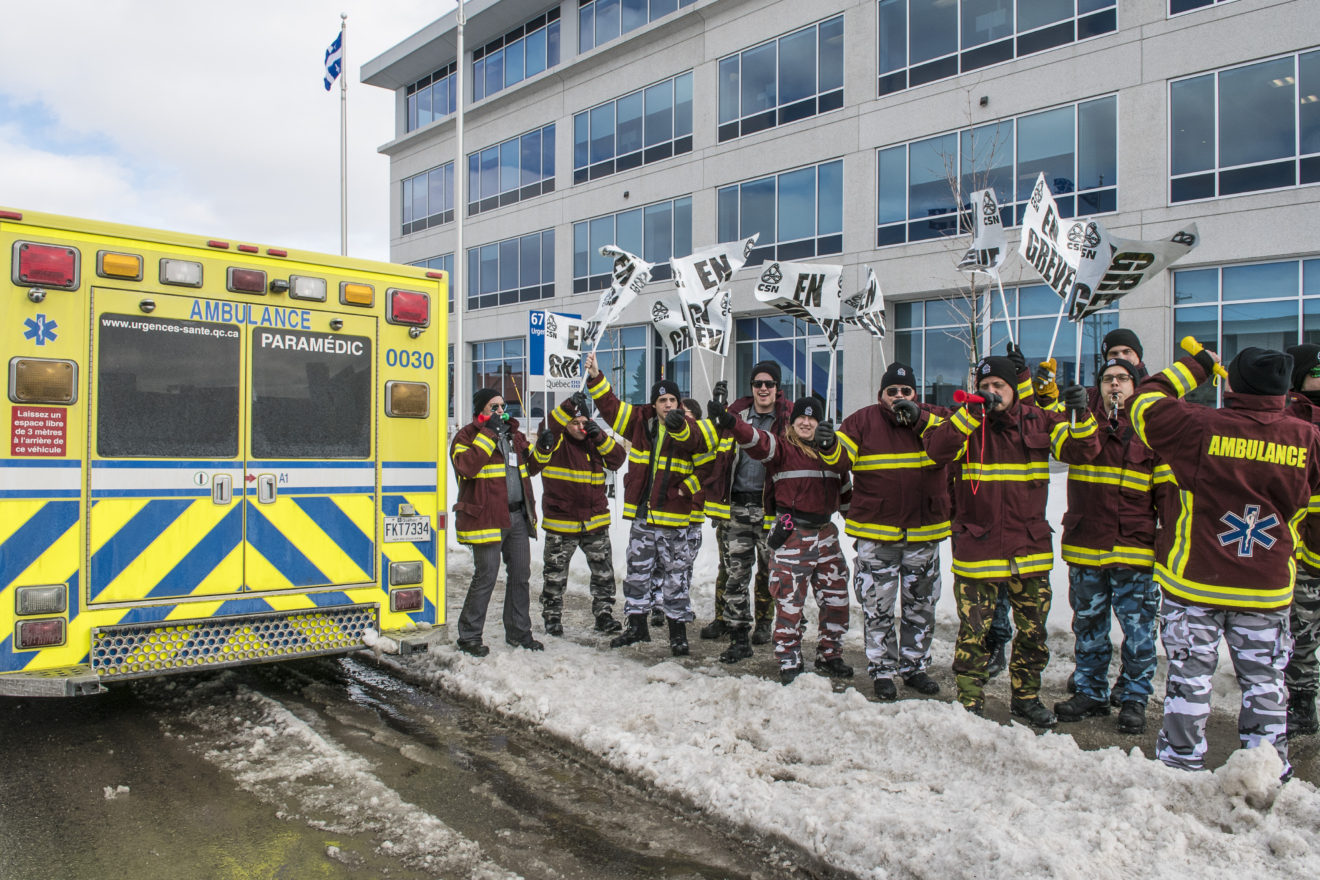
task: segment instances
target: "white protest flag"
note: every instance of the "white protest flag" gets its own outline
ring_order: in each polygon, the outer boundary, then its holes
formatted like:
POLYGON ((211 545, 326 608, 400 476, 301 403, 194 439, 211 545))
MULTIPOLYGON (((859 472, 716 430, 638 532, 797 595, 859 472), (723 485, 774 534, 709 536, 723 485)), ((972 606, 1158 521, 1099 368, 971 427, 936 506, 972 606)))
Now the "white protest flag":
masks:
POLYGON ((842 301, 840 319, 843 323, 860 327, 879 339, 883 339, 887 333, 884 299, 873 269, 867 266, 867 286, 862 290, 842 301))
POLYGON ((685 304, 694 304, 703 306, 713 298, 720 287, 726 284, 744 264, 757 239, 759 234, 745 240, 722 243, 695 251, 690 256, 674 258, 670 260, 679 294, 685 304))
POLYGON ((1062 246, 1058 209, 1042 172, 1038 177, 1023 218, 1022 233, 1019 251, 1024 260, 1033 267, 1046 283, 1062 299, 1067 300, 1071 294, 1080 260, 1080 251, 1068 251, 1062 246))
POLYGON ((576 391, 582 386, 581 358, 587 349, 584 342, 588 322, 581 319, 546 312, 544 326, 544 383, 546 393, 562 391, 576 391))
POLYGON ((973 192, 970 200, 973 223, 973 242, 956 268, 965 272, 981 272, 996 278, 1008 251, 1005 233, 995 193, 992 188, 973 192))
POLYGON ((652 302, 650 312, 650 320, 664 343, 668 359, 672 360, 693 347, 693 335, 689 326, 685 306, 676 290, 669 290, 658 295, 652 302))
POLYGON ((605 329, 618 320, 622 313, 635 299, 649 281, 653 265, 613 244, 600 247, 600 255, 614 258, 611 286, 602 293, 596 313, 588 321, 586 340, 584 344, 589 350, 594 352, 605 329))
POLYGON ((824 265, 805 263, 776 261, 768 263, 762 271, 754 290, 756 299, 793 316, 814 321, 823 330, 832 348, 836 344, 842 308, 841 265, 824 265))
POLYGON ((709 302, 699 306, 690 302, 685 305, 693 346, 711 351, 722 357, 727 356, 729 340, 732 334, 732 321, 731 296, 729 288, 720 288, 709 302))
POLYGON ((1070 320, 1078 320, 1107 307, 1124 295, 1159 273, 1199 244, 1198 226, 1194 223, 1162 241, 1136 241, 1108 235, 1108 257, 1097 283, 1091 283, 1079 273, 1075 295, 1070 305, 1070 320))

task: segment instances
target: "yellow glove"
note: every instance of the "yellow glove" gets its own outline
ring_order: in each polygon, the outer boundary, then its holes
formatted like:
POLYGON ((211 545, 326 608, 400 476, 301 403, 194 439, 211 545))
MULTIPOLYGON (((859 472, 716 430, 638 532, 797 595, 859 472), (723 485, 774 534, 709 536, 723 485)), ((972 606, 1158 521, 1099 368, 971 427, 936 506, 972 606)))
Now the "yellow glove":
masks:
POLYGON ((1058 389, 1056 381, 1057 369, 1057 361, 1053 357, 1040 362, 1032 380, 1034 393, 1039 398, 1052 402, 1058 398, 1058 389))

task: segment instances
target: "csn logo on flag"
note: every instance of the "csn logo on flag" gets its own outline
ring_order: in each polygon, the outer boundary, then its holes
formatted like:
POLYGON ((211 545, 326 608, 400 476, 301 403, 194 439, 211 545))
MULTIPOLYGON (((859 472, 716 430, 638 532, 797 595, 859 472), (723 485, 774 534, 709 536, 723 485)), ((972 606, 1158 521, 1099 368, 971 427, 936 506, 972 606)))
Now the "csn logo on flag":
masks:
POLYGON ((323 77, 324 87, 328 92, 332 87, 334 80, 338 78, 341 72, 343 57, 343 33, 341 32, 330 45, 325 54, 324 64, 325 72, 323 77))

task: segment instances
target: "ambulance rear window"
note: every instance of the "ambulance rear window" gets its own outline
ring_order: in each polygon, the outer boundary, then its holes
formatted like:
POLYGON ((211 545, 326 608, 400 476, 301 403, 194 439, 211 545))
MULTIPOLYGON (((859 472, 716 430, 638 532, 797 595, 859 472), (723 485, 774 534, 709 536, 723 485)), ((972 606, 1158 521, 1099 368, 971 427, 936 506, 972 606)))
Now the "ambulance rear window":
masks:
POLYGON ((240 333, 235 326, 134 315, 103 314, 99 320, 96 359, 96 420, 97 452, 101 457, 208 458, 232 458, 238 456, 240 333))
POLYGON ((262 328, 252 331, 252 455, 257 458, 366 458, 370 456, 372 398, 372 340, 368 337, 339 334, 262 328))

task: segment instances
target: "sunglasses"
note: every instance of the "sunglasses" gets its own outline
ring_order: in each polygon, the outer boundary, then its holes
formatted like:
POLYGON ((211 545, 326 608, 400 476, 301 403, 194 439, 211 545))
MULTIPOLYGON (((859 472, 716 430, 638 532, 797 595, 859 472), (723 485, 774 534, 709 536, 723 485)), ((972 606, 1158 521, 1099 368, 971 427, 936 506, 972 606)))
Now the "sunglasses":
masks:
POLYGON ((493 411, 502 411, 506 409, 507 405, 503 403, 498 404, 489 404, 489 408, 493 411))
POLYGON ((1134 379, 1129 375, 1125 373, 1121 374, 1108 375, 1101 378, 1103 382, 1109 382, 1132 383, 1134 379))
POLYGON ((891 386, 883 389, 883 395, 890 397, 915 397, 915 389, 909 386, 891 386))
POLYGON ((751 383, 753 388, 764 389, 777 387, 777 383, 771 380, 755 380, 751 383))

